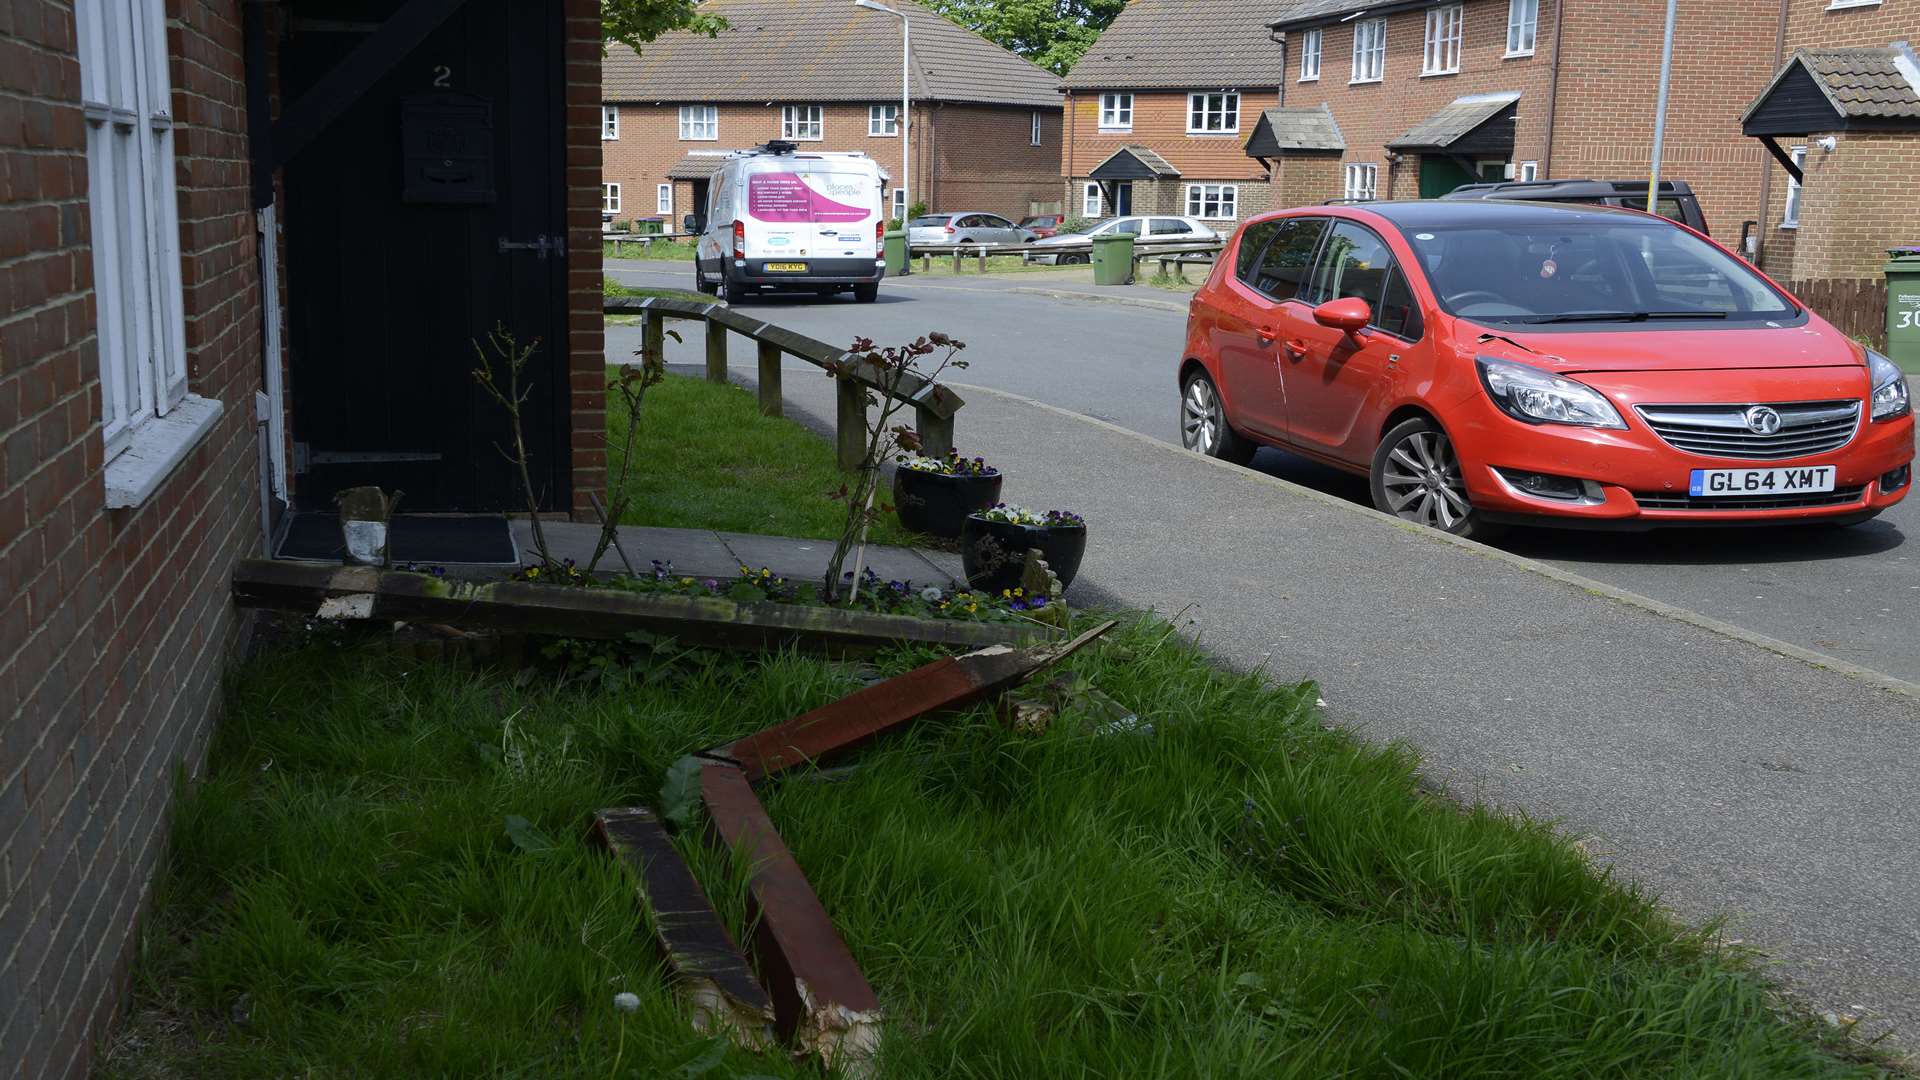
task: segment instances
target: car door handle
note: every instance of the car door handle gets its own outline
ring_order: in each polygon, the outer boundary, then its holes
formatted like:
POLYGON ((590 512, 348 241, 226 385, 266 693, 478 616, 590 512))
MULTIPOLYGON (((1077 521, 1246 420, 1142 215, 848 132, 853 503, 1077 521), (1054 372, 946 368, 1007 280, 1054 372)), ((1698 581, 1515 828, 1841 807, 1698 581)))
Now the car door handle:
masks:
POLYGON ((1257 327, 1255 332, 1258 343, 1263 348, 1271 346, 1278 337, 1279 331, 1271 327, 1257 327))
POLYGON ((1293 360, 1301 360, 1307 353, 1307 344, 1303 341, 1296 339, 1285 342, 1282 346, 1283 351, 1293 360))

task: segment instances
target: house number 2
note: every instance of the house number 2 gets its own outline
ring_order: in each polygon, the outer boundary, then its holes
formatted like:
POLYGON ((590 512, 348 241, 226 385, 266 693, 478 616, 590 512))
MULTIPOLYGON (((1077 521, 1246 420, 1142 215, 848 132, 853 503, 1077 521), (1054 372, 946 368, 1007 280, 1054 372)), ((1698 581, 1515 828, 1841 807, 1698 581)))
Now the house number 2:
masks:
POLYGON ((433 69, 434 77, 431 85, 436 88, 446 88, 450 86, 451 74, 451 68, 446 65, 436 65, 433 69))

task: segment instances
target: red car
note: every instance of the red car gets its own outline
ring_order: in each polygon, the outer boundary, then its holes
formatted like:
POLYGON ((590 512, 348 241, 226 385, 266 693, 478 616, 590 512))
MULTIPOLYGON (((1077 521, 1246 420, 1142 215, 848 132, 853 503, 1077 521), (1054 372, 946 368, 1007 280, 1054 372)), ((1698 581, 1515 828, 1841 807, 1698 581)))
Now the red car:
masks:
POLYGON ((1060 215, 1036 215, 1024 218, 1018 223, 1019 227, 1030 231, 1034 234, 1036 239, 1050 237, 1057 234, 1064 218, 1060 215))
POLYGON ((1191 305, 1180 377, 1183 443, 1190 449, 1242 463, 1265 444, 1370 477, 1373 501, 1380 510, 1461 535, 1477 535, 1500 523, 1628 527, 1863 522, 1903 499, 1911 482, 1915 432, 1908 381, 1890 360, 1855 343, 1741 260, 1692 229, 1638 211, 1552 204, 1422 201, 1300 208, 1260 216, 1242 224, 1191 305))

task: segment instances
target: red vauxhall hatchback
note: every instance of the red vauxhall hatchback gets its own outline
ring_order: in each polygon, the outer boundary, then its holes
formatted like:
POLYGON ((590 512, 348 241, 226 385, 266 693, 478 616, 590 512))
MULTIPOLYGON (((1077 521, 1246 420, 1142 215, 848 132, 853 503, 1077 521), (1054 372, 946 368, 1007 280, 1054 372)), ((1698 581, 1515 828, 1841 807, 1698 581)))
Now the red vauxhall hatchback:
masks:
POLYGON ((1904 498, 1912 478, 1914 423, 1907 379, 1888 359, 1855 343, 1739 259, 1685 226, 1635 211, 1530 203, 1423 201, 1301 208, 1255 217, 1239 228, 1191 305, 1180 375, 1183 442, 1195 451, 1244 463, 1259 445, 1275 446, 1370 478, 1374 505, 1403 518, 1466 536, 1503 522, 1629 528, 1865 521, 1904 498))

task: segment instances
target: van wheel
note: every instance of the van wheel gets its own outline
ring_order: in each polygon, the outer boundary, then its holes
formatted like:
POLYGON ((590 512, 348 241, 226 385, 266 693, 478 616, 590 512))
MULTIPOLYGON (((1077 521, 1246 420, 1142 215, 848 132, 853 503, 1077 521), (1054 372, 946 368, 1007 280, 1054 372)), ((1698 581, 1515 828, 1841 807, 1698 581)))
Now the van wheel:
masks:
POLYGON ((696 261, 695 272, 695 280, 696 290, 700 293, 711 296, 719 294, 719 285, 708 278, 696 261))
POLYGON ((878 293, 878 284, 856 284, 852 290, 856 301, 862 303, 872 303, 876 301, 878 293))

